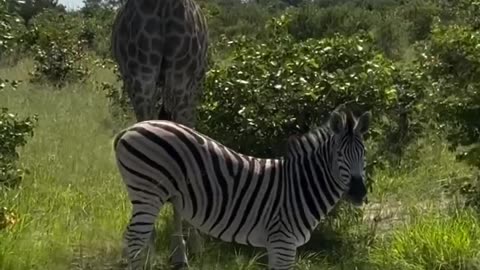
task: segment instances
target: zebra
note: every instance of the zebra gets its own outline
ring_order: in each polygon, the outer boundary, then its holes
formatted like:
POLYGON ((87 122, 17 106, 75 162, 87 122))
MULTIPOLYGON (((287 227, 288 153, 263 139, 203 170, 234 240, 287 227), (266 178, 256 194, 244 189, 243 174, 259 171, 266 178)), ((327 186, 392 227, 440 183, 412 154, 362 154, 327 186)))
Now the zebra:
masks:
MULTIPOLYGON (((291 136, 288 140, 286 153, 282 158, 270 159, 258 158, 238 153, 203 134, 181 124, 165 120, 150 120, 137 123, 119 132, 114 139, 115 159, 133 207, 130 222, 125 231, 124 237, 131 269, 140 269, 144 259, 140 255, 153 229, 159 211, 165 203, 170 202, 179 210, 183 218, 202 232, 220 240, 265 248, 268 256, 268 269, 290 269, 294 266, 297 248, 310 240, 311 233, 341 198, 346 197, 355 207, 361 207, 368 196, 365 180, 365 151, 363 136, 368 130, 371 114, 367 111, 357 118, 349 111, 343 112, 334 110, 325 124, 299 136, 291 136)), ((188 267, 186 253, 171 259, 174 265, 183 264, 188 267)), ((178 235, 180 243, 184 243, 182 236, 178 235)))

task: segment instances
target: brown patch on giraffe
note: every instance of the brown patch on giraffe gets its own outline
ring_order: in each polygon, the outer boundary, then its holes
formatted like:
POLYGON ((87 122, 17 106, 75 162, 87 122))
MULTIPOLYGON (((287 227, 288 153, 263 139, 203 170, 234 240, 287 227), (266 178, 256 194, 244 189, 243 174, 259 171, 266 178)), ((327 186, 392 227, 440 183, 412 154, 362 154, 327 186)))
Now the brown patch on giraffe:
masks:
POLYGON ((128 56, 131 58, 135 58, 137 53, 137 49, 136 45, 133 41, 128 44, 128 56))
POLYGON ((171 4, 173 5, 172 8, 173 9, 171 18, 182 19, 184 19, 186 11, 183 1, 175 1, 175 3, 176 5, 171 4))
MULTIPOLYGON (((174 77, 175 81, 180 82, 184 81, 183 80, 183 73, 179 72, 178 72, 174 74, 174 77)), ((179 88, 175 89, 177 91, 180 89, 177 89, 179 88)))
POLYGON ((118 29, 122 32, 128 32, 129 29, 127 24, 126 21, 122 21, 122 22, 119 27, 121 27, 118 29))
POLYGON ((184 56, 178 59, 177 60, 176 65, 175 63, 176 67, 182 67, 180 68, 185 69, 190 62, 191 60, 189 55, 187 54, 184 55, 184 56))
POLYGON ((138 74, 138 70, 139 66, 135 61, 131 60, 127 62, 127 66, 130 73, 135 76, 138 74))
POLYGON ((166 37, 165 47, 164 54, 167 56, 174 56, 175 54, 176 49, 181 42, 181 38, 175 35, 170 35, 166 37))
POLYGON ((156 18, 149 18, 146 22, 144 28, 148 35, 158 35, 162 34, 162 22, 160 19, 156 18))
POLYGON ((151 47, 153 51, 157 52, 162 54, 164 51, 164 40, 160 38, 155 38, 155 37, 151 39, 151 47))
POLYGON ((148 37, 143 33, 140 33, 137 40, 138 48, 143 51, 146 52, 148 52, 150 49, 150 41, 148 37))
MULTIPOLYGON (((133 16, 130 26, 131 29, 141 29, 143 22, 143 21, 139 13, 135 13, 133 16)), ((130 36, 131 38, 135 38, 140 31, 130 31, 130 36)))
POLYGON ((157 8, 156 13, 156 17, 159 18, 164 18, 168 17, 167 14, 167 13, 170 8, 170 3, 167 1, 158 1, 160 2, 158 7, 157 8))
POLYGON ((193 58, 190 62, 190 63, 187 69, 188 73, 191 74, 195 73, 195 71, 197 68, 197 61, 194 59, 193 58))
POLYGON ((153 73, 153 69, 147 66, 142 66, 141 68, 141 72, 144 73, 153 73))
POLYGON ((145 15, 152 15, 156 13, 156 10, 158 1, 154 0, 135 0, 140 2, 139 3, 140 11, 145 15))
POLYGON ((199 47, 198 47, 199 45, 197 37, 191 37, 190 39, 190 43, 191 53, 196 56, 199 51, 199 47))
POLYGON ((167 23, 168 27, 168 32, 169 34, 174 33, 177 35, 180 35, 186 33, 186 29, 184 25, 180 22, 179 21, 174 19, 170 19, 167 23))
POLYGON ((182 43, 179 49, 178 49, 176 54, 179 56, 187 56, 191 55, 189 54, 191 50, 189 39, 188 37, 183 37, 182 39, 182 43))
POLYGON ((170 59, 165 58, 164 62, 163 60, 162 63, 162 69, 164 70, 168 70, 172 68, 173 67, 173 63, 170 57, 170 59))
POLYGON ((162 57, 154 53, 150 53, 150 57, 149 64, 153 66, 159 66, 160 64, 161 58, 162 57))
POLYGON ((123 46, 118 49, 120 55, 123 59, 127 59, 128 57, 127 49, 123 46))
POLYGON ((140 50, 138 50, 137 53, 138 53, 137 58, 140 64, 144 64, 144 65, 148 64, 148 58, 146 54, 140 50))

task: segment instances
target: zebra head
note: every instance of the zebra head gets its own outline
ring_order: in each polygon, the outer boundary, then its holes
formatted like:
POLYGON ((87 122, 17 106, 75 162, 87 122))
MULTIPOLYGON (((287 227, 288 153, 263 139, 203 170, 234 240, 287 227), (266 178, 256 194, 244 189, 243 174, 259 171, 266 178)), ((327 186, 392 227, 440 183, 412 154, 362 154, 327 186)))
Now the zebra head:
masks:
POLYGON ((331 115, 329 122, 331 128, 334 134, 334 143, 336 151, 336 156, 341 182, 347 185, 347 189, 345 196, 355 207, 360 207, 366 199, 367 193, 367 189, 365 179, 365 150, 363 136, 368 131, 371 114, 365 111, 358 119, 348 110, 344 115, 336 110, 331 115))

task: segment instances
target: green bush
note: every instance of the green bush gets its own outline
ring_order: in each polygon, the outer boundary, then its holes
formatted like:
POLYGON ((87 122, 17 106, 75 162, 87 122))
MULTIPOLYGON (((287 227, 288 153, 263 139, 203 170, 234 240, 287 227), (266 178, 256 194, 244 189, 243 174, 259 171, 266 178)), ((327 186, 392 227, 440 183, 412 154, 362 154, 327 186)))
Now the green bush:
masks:
POLYGON ((81 44, 75 44, 71 47, 62 46, 56 42, 52 41, 49 47, 45 49, 38 47, 34 57, 35 63, 35 69, 31 74, 32 78, 31 79, 32 82, 48 82, 58 86, 62 86, 66 83, 85 79, 89 73, 87 66, 83 65, 81 62, 84 58, 86 54, 83 52, 81 44))
POLYGON ((18 147, 23 146, 27 143, 27 138, 33 136, 34 127, 37 121, 37 117, 36 116, 19 119, 16 115, 9 113, 7 108, 2 108, 0 112, 0 189, 7 187, 12 187, 18 184, 21 180, 23 171, 18 168, 17 162, 19 158, 17 150, 18 147))
POLYGON ((253 2, 244 3, 234 2, 223 3, 219 0, 218 3, 212 2, 204 5, 203 10, 207 19, 209 30, 209 38, 212 42, 212 43, 218 40, 221 34, 225 35, 231 38, 237 35, 243 35, 256 36, 261 39, 263 36, 258 25, 264 25, 271 13, 263 6, 253 2))
POLYGON ((401 59, 412 42, 428 38, 434 17, 439 14, 439 8, 433 2, 414 0, 400 2, 396 1, 341 1, 329 4, 324 1, 320 3, 316 2, 306 4, 293 12, 293 17, 289 25, 289 31, 296 39, 303 40, 310 38, 321 38, 330 37, 336 33, 349 36, 356 34, 360 31, 364 31, 373 35, 375 43, 388 57, 395 59, 401 59))
MULTIPOLYGON (((2 60, 11 53, 12 53, 17 43, 17 38, 15 29, 13 21, 15 20, 15 17, 10 14, 6 12, 6 0, 0 0, 0 59, 2 60)), ((5 78, 0 78, 0 91, 9 86, 15 89, 19 82, 18 80, 13 80, 5 78)))
POLYGON ((15 25, 16 17, 12 14, 7 11, 7 4, 6 0, 0 0, 0 59, 12 52, 16 44, 15 25))
POLYGON ((84 40, 89 50, 93 51, 99 56, 103 58, 110 58, 111 56, 110 39, 114 17, 116 16, 115 10, 104 8, 99 8, 101 9, 92 10, 83 17, 83 22, 81 30, 79 34, 79 39, 84 40))
POLYGON ((467 25, 471 27, 475 30, 480 30, 480 0, 460 0, 458 1, 452 1, 453 3, 451 4, 453 12, 457 18, 456 22, 461 22, 462 24, 467 25))
POLYGON ((374 25, 378 25, 381 19, 381 13, 375 10, 368 10, 361 7, 357 7, 352 4, 337 5, 329 7, 320 7, 316 4, 306 4, 295 11, 289 25, 289 31, 296 39, 303 40, 310 38, 320 38, 329 37, 337 33, 344 35, 353 35, 361 31, 368 31, 372 29, 374 25))
POLYGON ((61 86, 68 82, 81 80, 86 78, 89 73, 87 66, 83 62, 87 55, 85 49, 85 40, 82 39, 85 27, 82 19, 73 15, 66 14, 52 10, 48 10, 33 19, 33 27, 25 38, 26 42, 26 46, 31 46, 34 55, 35 65, 35 69, 31 74, 33 82, 48 82, 57 86, 61 86))
POLYGON ((437 116, 437 121, 448 134, 448 138, 454 147, 459 145, 466 146, 479 143, 480 133, 480 123, 479 119, 480 111, 480 83, 478 79, 480 75, 480 33, 469 26, 450 25, 452 26, 437 26, 434 28, 431 40, 425 50, 424 67, 431 77, 435 88, 429 101, 433 109, 437 116))
POLYGON ((435 17, 440 15, 441 9, 435 1, 413 0, 409 0, 407 4, 403 6, 399 9, 401 16, 405 20, 409 22, 409 27, 408 31, 410 40, 414 41, 423 40, 427 39, 430 35, 431 31, 434 21, 435 17))
POLYGON ((405 51, 410 44, 408 29, 409 29, 410 23, 404 20, 403 18, 392 13, 390 14, 388 13, 383 15, 381 20, 379 22, 372 30, 375 40, 376 45, 384 52, 386 56, 392 59, 398 60, 402 58, 405 51))
MULTIPOLYGON (((372 47, 369 38, 360 34, 350 37, 335 36, 330 38, 297 42, 284 31, 288 23, 288 15, 278 20, 274 20, 265 31, 268 39, 265 43, 259 43, 245 37, 235 39, 229 43, 232 48, 232 59, 230 65, 224 67, 216 65, 208 73, 203 103, 200 109, 200 127, 208 134, 244 153, 265 156, 282 154, 284 141, 288 135, 308 130, 313 125, 318 125, 337 106, 342 103, 355 103, 358 110, 372 110, 376 120, 387 117, 396 108, 400 98, 398 89, 404 82, 396 78, 397 68, 372 47)), ((372 136, 383 136, 386 129, 390 128, 388 119, 386 126, 382 128, 377 121, 371 133, 372 136)))

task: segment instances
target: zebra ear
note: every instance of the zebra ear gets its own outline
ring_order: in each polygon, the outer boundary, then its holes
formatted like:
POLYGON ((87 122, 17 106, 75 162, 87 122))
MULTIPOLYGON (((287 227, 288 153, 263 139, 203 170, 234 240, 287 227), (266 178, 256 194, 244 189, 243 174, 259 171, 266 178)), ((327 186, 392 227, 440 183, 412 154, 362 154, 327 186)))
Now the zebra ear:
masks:
POLYGON ((339 112, 335 111, 334 110, 331 114, 329 121, 329 123, 330 127, 335 134, 342 134, 345 128, 345 124, 344 120, 342 116, 339 112))
POLYGON ((368 131, 370 123, 371 115, 372 114, 368 111, 364 113, 358 118, 357 123, 355 127, 355 131, 361 133, 361 134, 365 134, 368 131))

